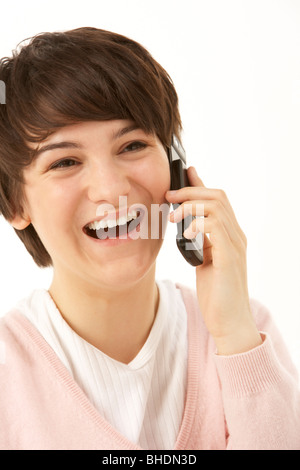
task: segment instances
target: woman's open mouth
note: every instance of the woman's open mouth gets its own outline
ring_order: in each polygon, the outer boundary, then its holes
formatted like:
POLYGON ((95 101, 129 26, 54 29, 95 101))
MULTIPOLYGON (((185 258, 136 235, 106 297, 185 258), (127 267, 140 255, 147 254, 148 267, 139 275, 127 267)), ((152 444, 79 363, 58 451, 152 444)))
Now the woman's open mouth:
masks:
POLYGON ((97 239, 103 240, 108 239, 124 239, 131 238, 130 235, 139 231, 139 226, 144 215, 141 209, 132 210, 127 213, 127 215, 124 215, 118 218, 109 216, 97 221, 94 221, 86 225, 83 229, 84 233, 90 237, 97 239))

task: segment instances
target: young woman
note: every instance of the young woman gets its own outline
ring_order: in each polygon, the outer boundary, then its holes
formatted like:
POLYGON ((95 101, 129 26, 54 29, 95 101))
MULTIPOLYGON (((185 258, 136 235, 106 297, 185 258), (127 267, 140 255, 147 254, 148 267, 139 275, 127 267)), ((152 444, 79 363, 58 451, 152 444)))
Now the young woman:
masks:
POLYGON ((8 58, 1 60, 0 77, 6 88, 6 104, 0 106, 0 209, 39 266, 53 266, 53 278, 48 290, 35 290, 0 321, 0 341, 5 347, 5 358, 0 366, 0 449, 300 449, 300 397, 295 369, 277 330, 265 308, 247 295, 246 238, 223 191, 205 187, 194 168, 188 168, 189 186, 170 192, 170 169, 168 154, 173 135, 180 139, 181 124, 176 92, 169 76, 141 45, 120 35, 93 28, 80 28, 73 31, 39 34, 8 58), (204 234, 204 261, 195 270, 196 290, 167 281, 155 281, 155 262, 162 244, 166 222, 178 223, 188 214, 197 216, 183 235, 192 240, 199 231, 204 234), (174 212, 152 209, 168 207, 171 203, 179 206, 174 212))

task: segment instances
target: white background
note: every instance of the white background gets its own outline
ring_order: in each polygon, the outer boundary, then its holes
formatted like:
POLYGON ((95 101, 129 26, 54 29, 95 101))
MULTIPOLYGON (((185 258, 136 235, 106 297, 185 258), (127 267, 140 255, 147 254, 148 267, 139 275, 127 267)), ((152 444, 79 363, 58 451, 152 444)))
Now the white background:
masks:
MULTIPOLYGON (((196 167, 206 186, 222 188, 226 191, 241 226, 248 238, 248 273, 250 295, 260 300, 270 309, 300 371, 300 250, 299 246, 300 234, 299 209, 300 191, 299 137, 300 131, 300 2, 296 0, 184 0, 137 0, 33 1, 12 1, 1 4, 0 57, 9 55, 20 41, 43 31, 64 30, 82 26, 92 26, 110 30, 126 35, 142 43, 167 70, 175 83, 180 99, 180 107, 184 128, 184 142, 190 164, 196 167)), ((37 268, 8 224, 0 218, 0 286, 1 292, 0 315, 4 314, 20 298, 36 287, 47 287, 51 278, 51 271, 37 268)), ((158 263, 157 278, 170 278, 194 287, 194 269, 188 265, 177 251, 175 244, 175 227, 170 225, 158 263)))

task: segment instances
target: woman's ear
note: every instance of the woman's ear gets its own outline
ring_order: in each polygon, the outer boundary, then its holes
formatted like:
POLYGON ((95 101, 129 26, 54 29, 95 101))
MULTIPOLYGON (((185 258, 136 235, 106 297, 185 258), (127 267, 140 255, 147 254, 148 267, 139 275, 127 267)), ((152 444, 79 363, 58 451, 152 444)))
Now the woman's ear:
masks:
POLYGON ((14 228, 18 230, 22 230, 29 226, 31 222, 30 218, 25 216, 20 215, 16 215, 9 221, 13 228, 14 228))

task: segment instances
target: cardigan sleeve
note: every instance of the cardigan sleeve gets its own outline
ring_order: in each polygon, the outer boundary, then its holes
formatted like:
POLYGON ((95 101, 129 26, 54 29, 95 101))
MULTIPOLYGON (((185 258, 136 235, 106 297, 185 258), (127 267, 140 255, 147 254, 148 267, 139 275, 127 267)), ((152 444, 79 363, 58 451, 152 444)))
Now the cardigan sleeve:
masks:
POLYGON ((245 353, 228 356, 215 355, 215 361, 220 381, 226 421, 228 432, 227 449, 242 450, 300 450, 300 392, 298 382, 298 373, 291 360, 287 349, 267 309, 256 301, 251 301, 253 314, 264 341, 261 345, 245 353))

